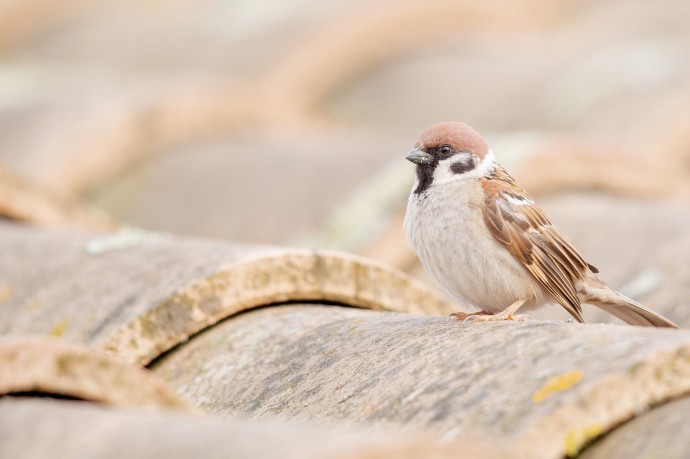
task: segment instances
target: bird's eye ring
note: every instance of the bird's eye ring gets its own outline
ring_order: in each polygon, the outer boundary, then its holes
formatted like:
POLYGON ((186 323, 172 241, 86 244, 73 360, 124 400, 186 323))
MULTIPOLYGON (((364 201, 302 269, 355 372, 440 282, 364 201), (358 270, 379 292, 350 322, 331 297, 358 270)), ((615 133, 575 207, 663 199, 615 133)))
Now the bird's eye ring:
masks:
POLYGON ((448 154, 451 153, 452 149, 450 146, 451 145, 442 145, 439 149, 440 153, 444 154, 448 154))

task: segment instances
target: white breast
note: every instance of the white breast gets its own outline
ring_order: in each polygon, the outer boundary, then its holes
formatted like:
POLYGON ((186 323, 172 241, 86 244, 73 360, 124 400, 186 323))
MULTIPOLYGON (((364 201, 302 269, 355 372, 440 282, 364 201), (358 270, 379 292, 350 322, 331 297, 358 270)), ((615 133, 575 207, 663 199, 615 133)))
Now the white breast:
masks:
POLYGON ((524 306, 530 307, 544 303, 544 292, 532 276, 488 230, 483 220, 484 195, 478 183, 471 176, 455 180, 435 182, 426 190, 419 195, 411 193, 404 224, 405 234, 409 244, 433 279, 468 312, 483 310, 494 313, 499 312, 516 300, 534 298, 524 306))

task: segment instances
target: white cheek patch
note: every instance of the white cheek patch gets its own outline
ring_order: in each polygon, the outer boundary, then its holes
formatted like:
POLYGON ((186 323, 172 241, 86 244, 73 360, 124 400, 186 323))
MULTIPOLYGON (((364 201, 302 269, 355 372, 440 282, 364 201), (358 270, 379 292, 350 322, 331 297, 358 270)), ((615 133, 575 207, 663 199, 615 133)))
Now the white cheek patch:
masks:
POLYGON ((478 160, 470 153, 460 153, 455 155, 450 158, 440 161, 434 172, 433 185, 437 185, 454 181, 473 179, 477 179, 485 175, 495 167, 495 159, 491 149, 480 162, 473 168, 462 173, 453 172, 453 165, 458 163, 471 164, 471 162, 478 160))
POLYGON ((434 170, 433 185, 438 185, 458 180, 466 174, 458 174, 452 170, 454 164, 460 163, 469 164, 472 160, 471 154, 467 153, 458 153, 449 158, 440 161, 434 170))

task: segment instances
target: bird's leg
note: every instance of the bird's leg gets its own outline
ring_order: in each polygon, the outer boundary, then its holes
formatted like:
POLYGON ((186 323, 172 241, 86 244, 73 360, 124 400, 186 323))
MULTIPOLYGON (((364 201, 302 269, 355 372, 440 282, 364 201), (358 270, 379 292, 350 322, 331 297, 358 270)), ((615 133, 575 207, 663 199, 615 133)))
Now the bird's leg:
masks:
POLYGON ((469 313, 461 312, 457 312, 450 314, 450 317, 459 320, 464 320, 462 321, 469 319, 473 317, 482 316, 487 316, 491 315, 491 313, 487 311, 482 310, 478 312, 469 313))
POLYGON ((525 299, 519 299, 497 314, 492 314, 485 311, 481 311, 476 313, 466 314, 468 313, 457 313, 451 314, 451 317, 461 320, 468 320, 480 322, 487 321, 518 320, 526 320, 527 316, 521 315, 513 315, 527 300, 525 299))
POLYGON ((514 313, 528 300, 524 299, 519 299, 514 302, 502 311, 500 313, 489 316, 479 320, 489 320, 493 321, 506 320, 525 320, 525 317, 521 315, 514 315, 514 313))

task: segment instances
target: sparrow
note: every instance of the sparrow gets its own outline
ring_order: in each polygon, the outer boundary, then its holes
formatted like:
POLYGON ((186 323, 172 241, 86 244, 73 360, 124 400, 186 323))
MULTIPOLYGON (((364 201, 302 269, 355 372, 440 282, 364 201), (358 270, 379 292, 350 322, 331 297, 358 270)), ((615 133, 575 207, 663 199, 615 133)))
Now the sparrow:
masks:
POLYGON ((596 276, 598 269, 586 262, 566 237, 548 218, 531 197, 497 162, 492 151, 478 132, 462 122, 442 122, 429 127, 420 135, 413 149, 405 158, 416 165, 416 177, 408 202, 404 225, 406 239, 426 270, 445 292, 467 311, 451 315, 457 319, 486 320, 519 320, 525 318, 515 314, 518 309, 527 310, 551 303, 558 303, 579 322, 583 322, 582 303, 592 304, 632 325, 678 328, 676 324, 609 287, 596 276))

